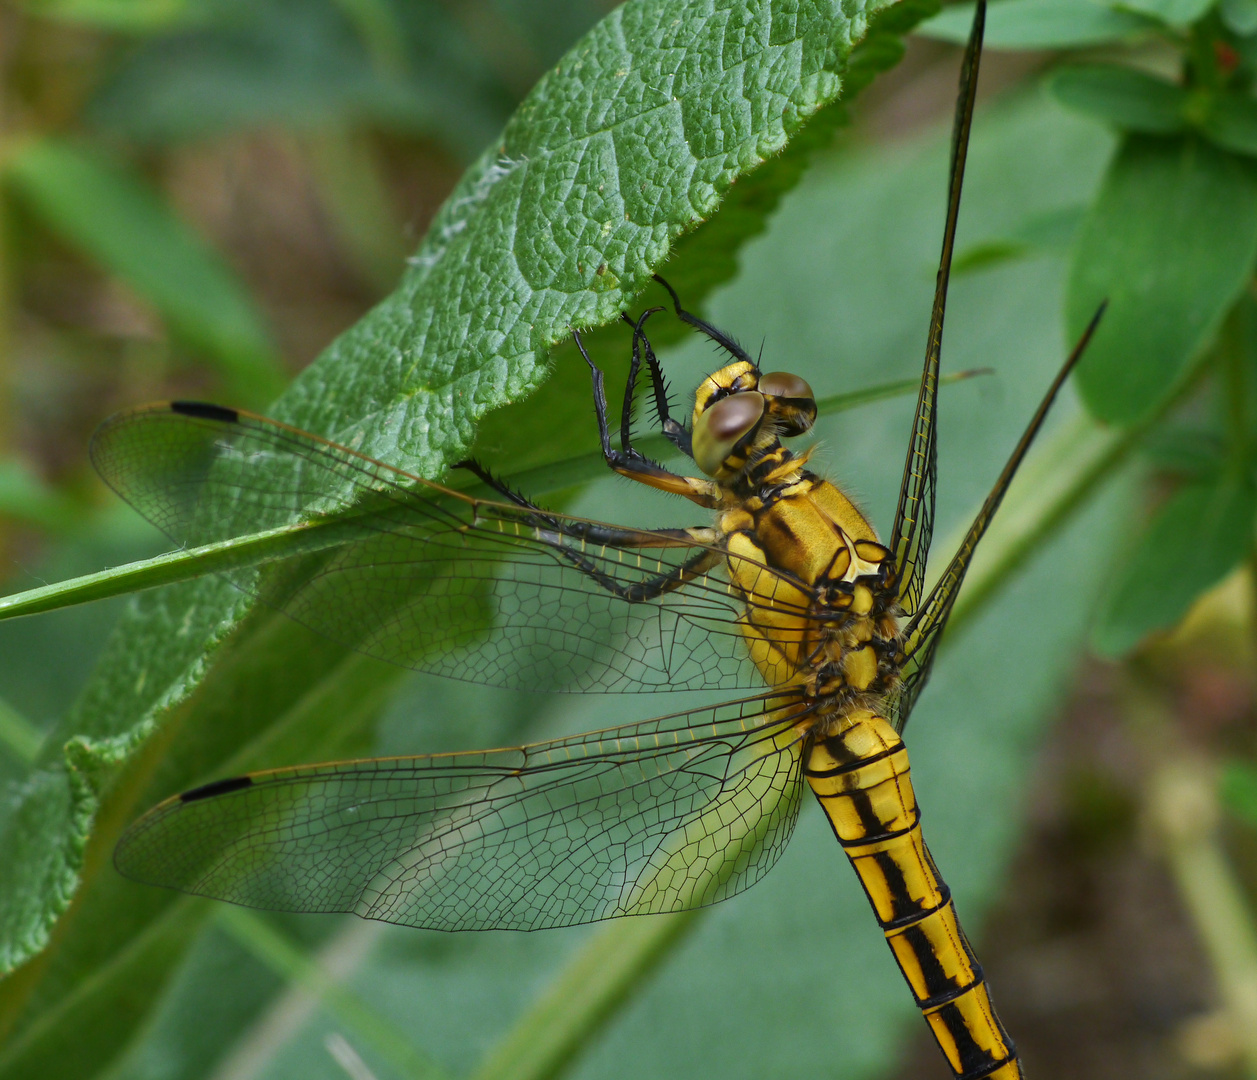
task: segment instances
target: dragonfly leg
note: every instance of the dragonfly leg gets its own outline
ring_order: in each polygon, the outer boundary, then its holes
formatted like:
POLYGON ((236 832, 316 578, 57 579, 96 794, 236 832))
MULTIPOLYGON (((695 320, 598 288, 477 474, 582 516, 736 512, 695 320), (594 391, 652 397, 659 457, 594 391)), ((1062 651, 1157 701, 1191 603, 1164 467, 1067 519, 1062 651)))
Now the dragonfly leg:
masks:
POLYGON ((758 370, 758 365, 742 347, 730 336, 683 308, 676 292, 668 282, 658 275, 654 275, 654 280, 668 292, 672 300, 677 317, 709 338, 732 356, 736 360, 746 362, 758 370))
POLYGON ((454 466, 471 472, 500 495, 529 513, 524 518, 530 526, 538 530, 555 551, 607 591, 631 602, 651 600, 678 588, 718 563, 723 554, 713 547, 717 539, 715 530, 709 527, 674 528, 654 530, 622 528, 604 524, 556 517, 495 477, 477 461, 468 458, 454 466), (601 548, 632 550, 648 548, 701 547, 685 562, 627 586, 599 568, 606 553, 588 553, 589 544, 601 548))
POLYGON ((643 354, 650 374, 656 413, 662 433, 685 455, 693 459, 691 435, 683 426, 671 417, 667 384, 652 346, 644 331, 644 324, 648 318, 664 308, 655 307, 646 310, 635 323, 625 313, 620 317, 634 329, 632 357, 622 414, 621 441, 624 451, 631 451, 631 413, 637 378, 643 354))
MULTIPOLYGON (((591 372, 595 410, 603 456, 610 468, 628 478, 666 492, 681 495, 705 507, 714 508, 720 505, 719 487, 710 480, 684 476, 671 472, 628 445, 618 451, 612 444, 608 421, 604 374, 591 359, 578 332, 573 331, 574 339, 591 372)), ((653 351, 648 351, 647 363, 657 370, 657 362, 653 362, 653 351)), ((636 353, 639 334, 635 325, 634 349, 636 353)), ((679 430, 674 421, 668 421, 679 430)))

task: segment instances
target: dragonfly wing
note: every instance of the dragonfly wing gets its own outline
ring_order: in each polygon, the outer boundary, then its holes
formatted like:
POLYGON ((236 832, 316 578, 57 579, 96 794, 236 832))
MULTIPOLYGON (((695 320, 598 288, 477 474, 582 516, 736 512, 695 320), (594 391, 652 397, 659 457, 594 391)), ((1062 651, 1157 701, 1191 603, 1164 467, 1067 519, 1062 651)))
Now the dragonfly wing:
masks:
POLYGON ((714 903, 751 885, 776 862, 792 831, 800 803, 803 705, 760 697, 614 729, 514 749, 432 756, 342 762, 270 771, 211 784, 161 803, 128 829, 114 854, 118 870, 136 880, 255 907, 302 912, 346 912, 393 923, 446 930, 546 928, 627 915, 675 911, 714 903))
POLYGON ((1085 351, 1106 308, 1102 304, 1050 385, 952 559, 917 614, 910 620, 904 632, 904 660, 900 669, 902 679, 891 717, 897 730, 902 730, 929 676, 935 653, 979 544, 987 531, 1032 443, 1040 430, 1057 395, 1085 351))
POLYGON ((902 732, 929 677, 938 643, 945 623, 945 612, 943 618, 930 621, 905 638, 905 658, 900 669, 901 681, 897 692, 890 704, 890 720, 897 731, 902 732))
POLYGON ((736 625, 745 607, 724 576, 723 553, 679 531, 623 529, 512 504, 480 500, 427 481, 266 418, 211 406, 156 405, 121 414, 106 422, 93 440, 92 458, 106 482, 183 547, 213 547, 218 569, 240 587, 323 635, 388 662, 491 685, 540 690, 628 690, 761 686, 736 625))
POLYGON ((952 135, 947 215, 920 390, 892 532, 891 550, 894 558, 901 605, 907 615, 915 613, 920 603, 934 520, 937 461, 937 391, 946 300, 976 90, 986 7, 979 3, 962 66, 959 93, 952 135))

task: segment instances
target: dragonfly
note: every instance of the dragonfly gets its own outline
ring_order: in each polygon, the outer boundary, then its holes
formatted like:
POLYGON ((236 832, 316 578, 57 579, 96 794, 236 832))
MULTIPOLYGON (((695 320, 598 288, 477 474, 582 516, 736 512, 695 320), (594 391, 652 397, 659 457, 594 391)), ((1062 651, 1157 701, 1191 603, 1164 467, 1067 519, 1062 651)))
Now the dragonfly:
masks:
POLYGON ((1050 386, 956 553, 927 592, 937 470, 936 404, 946 297, 981 53, 984 7, 980 2, 963 62, 952 142, 946 223, 925 359, 894 522, 886 544, 843 491, 807 468, 809 452, 786 447, 816 422, 816 397, 801 377, 763 370, 732 337, 688 310, 666 282, 674 316, 716 345, 730 361, 698 386, 690 418, 677 420, 647 326, 661 306, 630 319, 632 350, 617 437, 609 414, 604 374, 573 334, 590 372, 602 457, 618 475, 690 501, 707 512, 705 523, 687 528, 640 529, 553 512, 515 491, 474 459, 458 463, 492 498, 422 478, 259 414, 191 401, 142 406, 108 419, 93 438, 92 459, 108 485, 183 547, 251 539, 238 563, 221 570, 241 590, 317 632, 383 661, 493 686, 563 692, 722 689, 743 692, 729 701, 587 734, 489 751, 306 764, 217 780, 163 801, 127 828, 114 853, 118 871, 135 880, 263 909, 347 913, 392 923, 445 930, 546 928, 701 907, 734 895, 760 879, 780 857, 810 788, 862 883, 893 956, 956 1078, 1008 1080, 1025 1075, 923 836, 902 731, 924 686, 969 564, 1027 450, 1096 325, 1098 314, 1050 386), (703 475, 676 473, 635 448, 632 428, 640 385, 669 444, 703 475))

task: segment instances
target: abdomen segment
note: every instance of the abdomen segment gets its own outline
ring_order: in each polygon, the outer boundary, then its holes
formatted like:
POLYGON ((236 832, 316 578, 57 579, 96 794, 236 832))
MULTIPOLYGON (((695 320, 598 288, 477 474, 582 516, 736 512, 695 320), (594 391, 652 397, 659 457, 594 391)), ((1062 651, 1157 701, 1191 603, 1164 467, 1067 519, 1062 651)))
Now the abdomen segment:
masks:
POLYGON ((934 1036, 958 1079, 1016 1080, 1023 1077, 1015 1049, 995 1013, 981 969, 958 922, 948 888, 942 880, 921 835, 920 816, 910 778, 906 747, 888 721, 867 711, 846 718, 844 731, 816 741, 809 750, 804 773, 861 881, 894 956, 934 1036))

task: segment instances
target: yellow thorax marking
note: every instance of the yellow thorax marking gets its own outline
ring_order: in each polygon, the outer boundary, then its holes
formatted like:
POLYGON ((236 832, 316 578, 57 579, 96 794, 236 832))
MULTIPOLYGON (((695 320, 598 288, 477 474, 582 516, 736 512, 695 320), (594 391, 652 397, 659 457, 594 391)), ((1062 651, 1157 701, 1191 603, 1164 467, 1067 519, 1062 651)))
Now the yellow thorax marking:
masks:
POLYGON ((858 554, 856 541, 839 525, 839 532, 843 543, 847 548, 850 554, 850 564, 840 580, 851 583, 861 577, 875 575, 879 572, 880 563, 868 561, 858 554))

